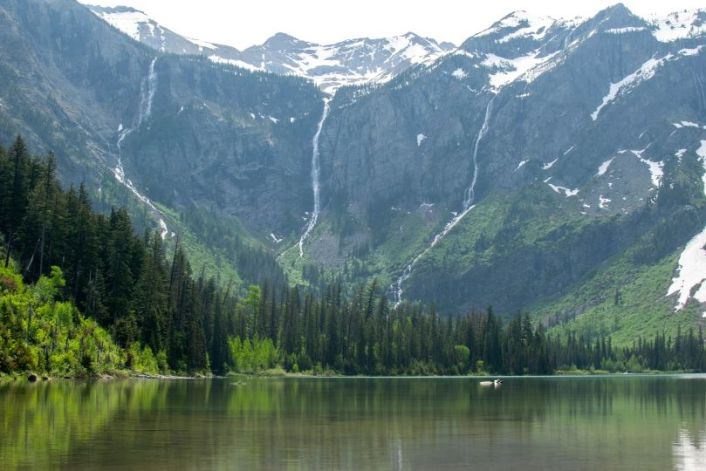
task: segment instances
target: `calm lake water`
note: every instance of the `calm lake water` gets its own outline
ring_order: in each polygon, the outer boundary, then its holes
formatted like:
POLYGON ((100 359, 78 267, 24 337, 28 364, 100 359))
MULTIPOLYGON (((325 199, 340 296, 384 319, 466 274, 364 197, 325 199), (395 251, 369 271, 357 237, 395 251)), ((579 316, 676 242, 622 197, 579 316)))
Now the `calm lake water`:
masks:
POLYGON ((477 378, 267 379, 180 381, 137 380, 84 383, 58 381, 44 384, 0 385, 0 469, 56 469, 83 470, 118 469, 307 469, 412 469, 431 470, 464 469, 525 470, 706 470, 706 375, 653 377, 507 378, 500 389, 479 387, 477 378))

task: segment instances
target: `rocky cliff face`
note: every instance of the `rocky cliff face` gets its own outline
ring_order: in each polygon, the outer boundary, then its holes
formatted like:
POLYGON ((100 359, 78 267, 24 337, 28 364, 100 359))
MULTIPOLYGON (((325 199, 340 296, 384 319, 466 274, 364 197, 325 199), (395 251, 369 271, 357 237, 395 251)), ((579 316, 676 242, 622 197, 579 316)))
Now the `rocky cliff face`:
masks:
MULTIPOLYGON (((704 39, 698 31, 699 15, 693 15, 694 26, 672 28, 685 33, 662 41, 660 26, 636 17, 619 4, 586 21, 553 22, 515 13, 466 41, 461 48, 429 67, 414 68, 383 87, 342 94, 336 101, 323 136, 325 210, 332 223, 321 228, 320 250, 312 240, 311 255, 322 262, 346 260, 346 256, 330 257, 333 243, 347 256, 369 250, 361 265, 375 268, 359 272, 366 276, 376 273, 394 284, 402 278, 405 297, 433 302, 448 311, 491 303, 505 310, 519 310, 541 299, 560 296, 606 261, 629 247, 659 222, 691 207, 700 194, 691 187, 689 197, 676 200, 675 179, 684 178, 686 162, 697 161, 704 119, 703 89, 704 39), (463 216, 471 187, 475 207, 463 216), (411 274, 403 273, 413 263, 411 274)), ((698 230, 699 223, 665 238, 664 254, 681 246, 698 230)), ((701 177, 699 169, 691 175, 691 185, 701 177)))
POLYGON ((155 70, 157 78, 152 115, 124 144, 125 167, 139 187, 145 189, 151 197, 170 207, 181 208, 196 202, 249 222, 251 229, 265 233, 286 234, 299 225, 297 220, 308 210, 310 198, 308 168, 311 150, 311 134, 322 111, 322 98, 317 90, 301 80, 293 79, 283 80, 277 76, 243 73, 203 60, 186 60, 168 56, 157 60, 155 70))
POLYGON ((143 196, 174 208, 196 201, 257 223, 257 227, 280 231, 287 227, 287 220, 303 214, 309 202, 307 167, 311 150, 310 135, 322 111, 322 93, 300 79, 248 73, 193 57, 161 56, 159 52, 132 41, 93 16, 87 9, 71 1, 23 2, 3 1, 4 43, 16 46, 3 49, 6 84, 3 111, 9 122, 2 130, 5 142, 18 132, 27 135, 34 146, 58 151, 62 169, 81 168, 81 173, 65 172, 69 180, 88 179, 98 183, 105 174, 114 174, 120 156, 125 176, 143 196), (262 206, 271 206, 273 213, 262 212, 262 206))

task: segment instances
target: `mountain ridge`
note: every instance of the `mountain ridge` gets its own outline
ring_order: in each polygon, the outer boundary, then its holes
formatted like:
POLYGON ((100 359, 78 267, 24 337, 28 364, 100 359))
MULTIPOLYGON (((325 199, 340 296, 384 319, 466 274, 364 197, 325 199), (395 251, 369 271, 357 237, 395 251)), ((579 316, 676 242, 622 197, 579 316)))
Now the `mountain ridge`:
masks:
POLYGON ((389 80, 395 75, 413 65, 432 61, 454 48, 453 44, 446 42, 439 43, 430 38, 424 38, 411 32, 386 38, 353 38, 330 44, 320 44, 302 40, 283 32, 276 33, 259 45, 254 45, 242 50, 229 46, 183 37, 164 27, 142 12, 130 7, 103 7, 87 5, 90 10, 116 28, 133 38, 163 52, 204 55, 214 62, 229 64, 252 71, 265 71, 283 75, 290 74, 308 78, 330 94, 342 86, 360 85, 373 82, 382 83, 389 80))

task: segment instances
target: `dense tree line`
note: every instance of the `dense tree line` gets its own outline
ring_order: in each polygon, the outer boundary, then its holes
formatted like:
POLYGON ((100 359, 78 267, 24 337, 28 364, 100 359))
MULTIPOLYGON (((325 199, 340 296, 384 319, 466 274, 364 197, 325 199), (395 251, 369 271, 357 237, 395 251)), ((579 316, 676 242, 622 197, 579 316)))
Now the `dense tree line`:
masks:
POLYGON ((268 287, 250 290, 250 309, 236 310, 234 334, 238 336, 240 350, 232 349, 231 367, 248 371, 280 364, 288 371, 311 370, 331 370, 348 374, 465 374, 470 372, 500 374, 551 374, 558 370, 604 370, 609 371, 682 370, 705 371, 704 339, 702 331, 689 330, 685 335, 680 332, 674 340, 659 334, 651 340, 638 339, 631 347, 613 348, 610 338, 591 339, 571 333, 565 338, 547 335, 542 325, 533 325, 528 314, 517 315, 506 323, 489 308, 484 312, 475 312, 459 317, 438 317, 433 309, 410 304, 391 310, 386 293, 374 282, 358 288, 349 299, 343 298, 340 284, 331 285, 319 298, 294 288, 285 288, 279 293, 268 287), (248 358, 242 362, 238 352, 248 358))
POLYGON ((196 371, 208 369, 208 350, 213 348, 213 299, 217 290, 214 281, 194 276, 184 253, 178 244, 168 264, 163 241, 157 232, 147 233, 142 237, 136 235, 127 212, 123 209, 112 210, 108 216, 93 211, 85 188, 61 190, 55 175, 55 162, 53 156, 41 159, 31 157, 22 139, 18 138, 8 151, 0 150, 0 232, 4 237, 4 261, 6 266, 14 258, 25 281, 32 282, 51 272, 51 266, 62 266, 64 278, 63 297, 73 302, 81 312, 96 320, 109 331, 118 344, 126 348, 137 342, 150 347, 151 351, 166 356, 169 368, 178 371, 196 371))
MULTIPOLYGON (((152 362, 160 369, 180 372, 213 371, 255 371, 279 366, 288 371, 334 371, 349 374, 461 374, 470 373, 549 374, 558 369, 608 369, 612 371, 651 369, 704 369, 704 341, 702 332, 679 333, 674 340, 658 335, 652 340, 638 340, 633 347, 614 349, 609 339, 590 339, 572 334, 563 339, 546 334, 543 326, 533 324, 526 313, 505 322, 490 309, 455 317, 439 317, 433 308, 407 303, 393 310, 384 290, 375 280, 345 296, 341 283, 335 282, 315 291, 288 286, 280 274, 244 291, 232 286, 221 287, 216 280, 193 272, 179 241, 167 247, 157 232, 137 236, 125 209, 113 209, 107 216, 93 211, 85 188, 62 190, 55 176, 54 157, 32 158, 20 137, 8 150, 0 149, 0 229, 5 267, 14 260, 18 271, 29 284, 52 275, 59 299, 75 305, 82 314, 96 320, 126 353, 126 367, 134 368, 152 362), (60 266, 64 276, 60 279, 53 266, 60 266)), ((246 269, 253 271, 254 258, 246 269)))

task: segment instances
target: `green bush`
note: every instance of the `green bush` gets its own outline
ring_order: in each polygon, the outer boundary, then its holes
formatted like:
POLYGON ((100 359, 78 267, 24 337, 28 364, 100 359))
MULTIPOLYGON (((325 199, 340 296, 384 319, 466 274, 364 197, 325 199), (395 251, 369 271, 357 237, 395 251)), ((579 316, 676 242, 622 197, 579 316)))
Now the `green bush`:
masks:
POLYGON ((83 317, 72 303, 55 301, 64 283, 63 275, 59 267, 52 267, 50 277, 42 276, 35 285, 25 286, 22 282, 21 277, 10 268, 0 268, 0 372, 33 371, 58 375, 87 375, 114 371, 123 367, 125 360, 124 353, 112 340, 109 334, 92 319, 83 317))
POLYGON ((257 373, 279 366, 282 359, 281 352, 274 345, 271 339, 260 339, 258 338, 241 340, 240 337, 229 338, 228 342, 231 358, 231 366, 233 371, 241 373, 257 373))

